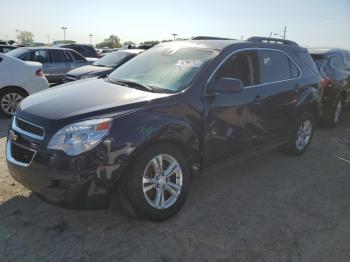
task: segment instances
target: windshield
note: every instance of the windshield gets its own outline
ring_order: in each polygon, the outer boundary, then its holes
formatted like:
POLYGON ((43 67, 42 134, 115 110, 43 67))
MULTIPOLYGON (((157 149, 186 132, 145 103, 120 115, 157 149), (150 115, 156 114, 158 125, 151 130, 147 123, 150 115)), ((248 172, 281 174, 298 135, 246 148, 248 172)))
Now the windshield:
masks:
POLYGON ((6 53, 6 55, 7 55, 17 58, 21 58, 22 55, 28 52, 28 49, 22 48, 18 48, 13 50, 12 50, 6 53))
POLYGON ((93 63, 93 65, 98 66, 108 67, 112 67, 116 66, 123 60, 127 57, 131 55, 130 53, 119 51, 115 52, 113 52, 106 55, 100 59, 93 63))
POLYGON ((135 82, 144 85, 170 91, 171 92, 177 92, 183 90, 191 82, 201 69, 205 63, 214 55, 214 50, 209 50, 196 48, 184 47, 179 48, 166 46, 156 46, 139 55, 117 69, 108 76, 113 81, 126 81, 135 82))

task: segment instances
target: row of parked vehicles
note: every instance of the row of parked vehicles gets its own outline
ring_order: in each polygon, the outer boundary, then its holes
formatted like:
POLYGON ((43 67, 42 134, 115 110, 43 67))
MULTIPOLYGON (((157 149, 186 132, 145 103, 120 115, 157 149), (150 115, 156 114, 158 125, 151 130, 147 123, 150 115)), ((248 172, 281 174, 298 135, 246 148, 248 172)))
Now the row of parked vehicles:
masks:
MULTIPOLYGON (((306 151, 312 140, 316 122, 320 119, 326 126, 334 126, 340 121, 343 108, 350 102, 350 61, 349 52, 342 50, 308 50, 289 40, 253 37, 245 41, 200 37, 192 40, 162 43, 144 52, 140 50, 110 53, 93 65, 74 69, 64 77, 66 84, 29 96, 18 105, 11 122, 6 149, 6 157, 10 173, 15 179, 50 202, 74 208, 83 207, 104 203, 116 192, 126 210, 142 218, 157 221, 163 221, 175 215, 183 205, 189 193, 193 175, 278 147, 288 154, 301 155, 306 151), (99 63, 109 68, 101 75, 95 67, 99 67, 99 63), (108 61, 114 57, 118 59, 118 63, 108 61)), ((40 68, 35 68, 35 76, 40 75, 40 68)), ((14 58, 2 56, 3 61, 14 58)), ((69 55, 70 49, 62 49, 69 55)))

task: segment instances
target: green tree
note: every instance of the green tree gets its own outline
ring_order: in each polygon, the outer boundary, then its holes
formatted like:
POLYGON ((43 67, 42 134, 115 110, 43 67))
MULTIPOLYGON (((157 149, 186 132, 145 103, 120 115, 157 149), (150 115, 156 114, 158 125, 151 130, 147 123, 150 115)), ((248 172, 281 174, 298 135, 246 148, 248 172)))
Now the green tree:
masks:
POLYGON ((21 31, 18 36, 19 41, 24 44, 29 44, 33 42, 33 38, 34 36, 31 32, 27 31, 21 31))
POLYGON ((113 48, 117 48, 121 47, 120 38, 118 36, 114 35, 110 35, 109 38, 105 39, 104 40, 103 42, 96 44, 96 47, 99 48, 106 47, 113 48))

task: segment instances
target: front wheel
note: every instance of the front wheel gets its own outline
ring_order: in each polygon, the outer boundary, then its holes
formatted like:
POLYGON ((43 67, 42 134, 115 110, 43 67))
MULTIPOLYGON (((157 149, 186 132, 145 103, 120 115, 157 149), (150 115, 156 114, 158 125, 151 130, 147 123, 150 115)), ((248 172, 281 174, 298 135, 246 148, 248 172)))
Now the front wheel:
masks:
POLYGON ((153 221, 163 221, 168 219, 175 215, 182 207, 189 193, 191 184, 191 175, 187 161, 183 153, 173 145, 165 143, 153 146, 138 156, 130 170, 123 176, 124 184, 124 191, 131 207, 138 217, 153 221))
POLYGON ((305 112, 301 114, 301 115, 297 120, 291 132, 289 141, 285 146, 286 152, 293 155, 300 155, 304 153, 306 151, 310 144, 312 140, 314 131, 314 118, 312 114, 307 112, 305 112))

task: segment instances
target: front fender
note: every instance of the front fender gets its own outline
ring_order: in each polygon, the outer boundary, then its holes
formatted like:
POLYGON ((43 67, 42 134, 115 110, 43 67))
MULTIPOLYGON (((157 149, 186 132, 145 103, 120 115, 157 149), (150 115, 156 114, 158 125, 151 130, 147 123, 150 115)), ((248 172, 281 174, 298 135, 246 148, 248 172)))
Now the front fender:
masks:
POLYGON ((171 143, 183 151, 189 161, 190 167, 196 162, 200 162, 201 155, 200 144, 199 128, 197 127, 186 118, 176 117, 169 114, 150 112, 145 112, 139 111, 114 120, 112 132, 108 137, 103 144, 105 153, 101 160, 100 168, 96 173, 102 175, 110 180, 117 181, 120 176, 133 161, 144 149, 157 143, 164 142, 171 143))

